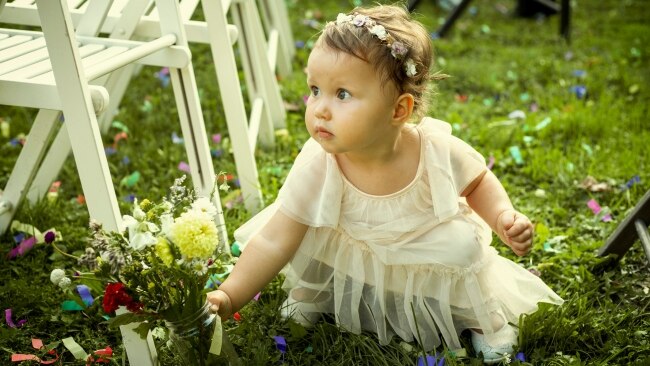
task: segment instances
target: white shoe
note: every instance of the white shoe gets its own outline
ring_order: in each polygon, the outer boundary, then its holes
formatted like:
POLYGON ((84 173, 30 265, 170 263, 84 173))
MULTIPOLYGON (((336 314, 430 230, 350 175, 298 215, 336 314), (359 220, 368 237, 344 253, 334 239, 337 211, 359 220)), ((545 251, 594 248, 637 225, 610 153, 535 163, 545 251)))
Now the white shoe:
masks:
POLYGON ((306 328, 310 328, 320 319, 321 315, 317 308, 316 304, 312 303, 298 302, 288 297, 283 303, 280 310, 281 317, 284 319, 292 319, 306 328))
POLYGON ((504 361, 508 358, 508 354, 512 354, 514 346, 517 344, 517 331, 511 326, 507 324, 492 336, 494 340, 492 344, 488 343, 485 335, 471 330, 471 339, 473 347, 477 354, 483 353, 483 362, 487 364, 493 364, 504 361))

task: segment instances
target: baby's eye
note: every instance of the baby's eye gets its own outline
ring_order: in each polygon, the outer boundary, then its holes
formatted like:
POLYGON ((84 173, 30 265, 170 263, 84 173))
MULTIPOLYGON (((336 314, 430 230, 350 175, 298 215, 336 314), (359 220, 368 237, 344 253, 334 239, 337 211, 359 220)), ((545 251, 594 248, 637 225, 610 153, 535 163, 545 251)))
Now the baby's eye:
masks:
POLYGON ((318 96, 320 94, 320 90, 319 88, 315 86, 312 86, 310 87, 312 95, 314 96, 318 96))
POLYGON ((341 100, 345 100, 350 98, 351 96, 351 94, 347 91, 342 89, 338 91, 337 97, 341 100))

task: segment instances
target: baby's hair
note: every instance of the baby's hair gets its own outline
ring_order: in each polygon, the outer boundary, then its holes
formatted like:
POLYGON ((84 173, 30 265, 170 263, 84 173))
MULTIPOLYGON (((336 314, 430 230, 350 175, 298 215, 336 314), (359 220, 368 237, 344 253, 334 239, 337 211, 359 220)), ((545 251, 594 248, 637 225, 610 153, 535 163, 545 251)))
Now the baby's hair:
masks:
POLYGON ((315 46, 325 45, 331 49, 352 55, 371 64, 382 79, 383 85, 392 82, 396 87, 399 94, 410 93, 414 98, 413 116, 418 120, 427 112, 429 96, 431 92, 430 81, 440 79, 447 75, 436 74, 432 75, 430 71, 433 57, 433 51, 429 34, 425 27, 419 22, 413 19, 405 8, 393 5, 379 5, 371 8, 358 7, 350 11, 350 15, 364 15, 370 17, 376 24, 384 27, 394 40, 404 45, 407 50, 403 57, 396 57, 391 54, 391 47, 366 28, 357 26, 350 22, 328 22, 317 41, 315 46), (412 62, 415 67, 415 75, 407 75, 405 62, 412 62))

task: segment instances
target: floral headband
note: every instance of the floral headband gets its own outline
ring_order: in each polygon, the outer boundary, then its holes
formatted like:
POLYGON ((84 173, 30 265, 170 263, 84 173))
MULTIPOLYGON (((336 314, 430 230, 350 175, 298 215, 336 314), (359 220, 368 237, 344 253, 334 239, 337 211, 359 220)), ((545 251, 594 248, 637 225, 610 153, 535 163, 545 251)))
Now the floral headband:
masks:
MULTIPOLYGON (((336 20, 336 25, 351 24, 357 27, 365 27, 369 32, 375 36, 391 50, 391 54, 395 59, 400 60, 404 58, 408 52, 408 49, 405 44, 394 39, 390 33, 388 33, 384 27, 368 16, 356 13, 351 15, 339 13, 336 20)), ((417 71, 415 63, 411 58, 407 58, 404 64, 404 71, 408 77, 413 77, 417 75, 417 71)))

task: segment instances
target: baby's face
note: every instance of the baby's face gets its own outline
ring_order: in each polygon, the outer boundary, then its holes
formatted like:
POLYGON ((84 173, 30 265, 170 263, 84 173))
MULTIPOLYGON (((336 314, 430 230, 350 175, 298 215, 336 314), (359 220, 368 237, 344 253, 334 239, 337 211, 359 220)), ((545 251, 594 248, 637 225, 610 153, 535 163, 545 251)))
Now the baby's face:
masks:
POLYGON ((342 153, 370 148, 375 144, 383 141, 390 135, 387 130, 391 128, 396 92, 394 86, 385 86, 371 64, 351 55, 333 50, 325 46, 318 46, 313 49, 308 61, 307 72, 307 82, 310 89, 305 118, 307 128, 310 134, 329 153, 342 153))

